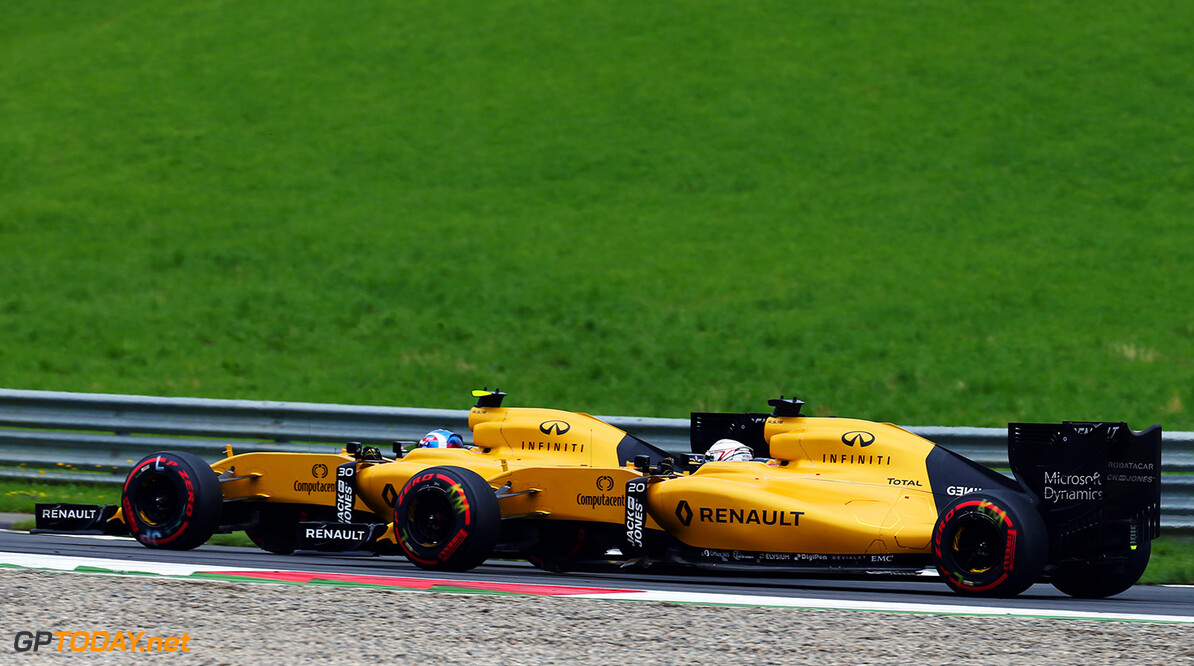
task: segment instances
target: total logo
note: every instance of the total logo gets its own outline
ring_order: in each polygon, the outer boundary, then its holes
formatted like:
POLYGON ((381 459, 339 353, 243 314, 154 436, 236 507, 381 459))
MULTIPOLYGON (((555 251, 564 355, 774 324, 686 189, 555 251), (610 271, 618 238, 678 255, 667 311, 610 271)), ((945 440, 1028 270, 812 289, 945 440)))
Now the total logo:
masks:
POLYGON ((919 480, 911 479, 903 479, 888 477, 887 480, 890 485, 909 487, 923 487, 919 480))

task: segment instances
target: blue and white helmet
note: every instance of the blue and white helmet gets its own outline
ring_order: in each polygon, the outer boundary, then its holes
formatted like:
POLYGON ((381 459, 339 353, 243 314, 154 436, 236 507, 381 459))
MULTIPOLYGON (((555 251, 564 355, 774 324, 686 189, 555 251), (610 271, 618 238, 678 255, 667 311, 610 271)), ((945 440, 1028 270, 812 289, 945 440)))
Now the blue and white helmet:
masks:
POLYGON ((445 429, 436 429, 426 434, 419 442, 419 447, 430 448, 463 448, 464 444, 461 436, 445 429))

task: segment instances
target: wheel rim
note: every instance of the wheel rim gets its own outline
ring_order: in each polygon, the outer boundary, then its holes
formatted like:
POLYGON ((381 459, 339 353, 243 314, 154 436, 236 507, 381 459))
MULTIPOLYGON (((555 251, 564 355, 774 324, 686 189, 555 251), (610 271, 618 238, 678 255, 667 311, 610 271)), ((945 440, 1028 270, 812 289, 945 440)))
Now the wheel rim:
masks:
POLYGON ((446 540, 454 532, 455 514, 454 508, 447 495, 439 489, 427 488, 417 492, 412 499, 408 513, 410 535, 417 542, 425 546, 434 546, 446 540))
POLYGON ((951 541, 951 557, 962 571, 972 574, 980 574, 988 572, 1001 564, 1003 556, 999 531, 993 523, 979 515, 975 515, 959 523, 951 541))
POLYGON ((152 526, 160 526, 170 522, 177 517, 181 508, 178 495, 174 486, 170 479, 162 475, 154 474, 142 480, 138 488, 138 515, 145 524, 152 526))

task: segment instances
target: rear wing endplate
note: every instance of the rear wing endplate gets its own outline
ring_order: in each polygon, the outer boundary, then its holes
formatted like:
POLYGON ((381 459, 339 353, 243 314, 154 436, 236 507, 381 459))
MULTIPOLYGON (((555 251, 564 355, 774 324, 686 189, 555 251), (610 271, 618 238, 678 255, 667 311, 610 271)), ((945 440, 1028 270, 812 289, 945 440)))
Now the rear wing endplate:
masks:
POLYGON ((1083 557, 1136 546, 1160 536, 1161 427, 1156 425, 1139 432, 1133 431, 1123 422, 1066 422, 1061 424, 1034 424, 1014 423, 1009 425, 1009 459, 1015 478, 1036 498, 1059 557, 1083 557))

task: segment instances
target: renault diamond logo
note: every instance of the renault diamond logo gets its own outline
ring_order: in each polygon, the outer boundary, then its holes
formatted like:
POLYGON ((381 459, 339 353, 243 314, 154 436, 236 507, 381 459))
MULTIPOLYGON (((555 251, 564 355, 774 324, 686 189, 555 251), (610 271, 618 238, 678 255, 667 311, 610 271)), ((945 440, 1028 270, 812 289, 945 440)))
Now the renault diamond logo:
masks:
POLYGON ((554 434, 558 436, 564 434, 570 430, 570 425, 566 422, 559 420, 550 420, 540 424, 539 428, 542 433, 549 435, 554 434))
POLYGON ((871 433, 864 431, 852 431, 844 433, 841 437, 841 441, 848 446, 853 446, 857 445, 861 448, 873 444, 875 440, 875 436, 871 433))
POLYGON ((393 485, 388 482, 384 487, 382 494, 382 497, 387 506, 394 506, 397 498, 397 494, 393 485))
POLYGON ((685 527, 689 526, 693 517, 693 513, 687 501, 685 500, 681 500, 678 505, 675 514, 677 517, 685 527))
POLYGON ((312 467, 312 474, 314 478, 322 479, 327 477, 328 473, 328 467, 324 464, 320 463, 316 464, 312 467))

